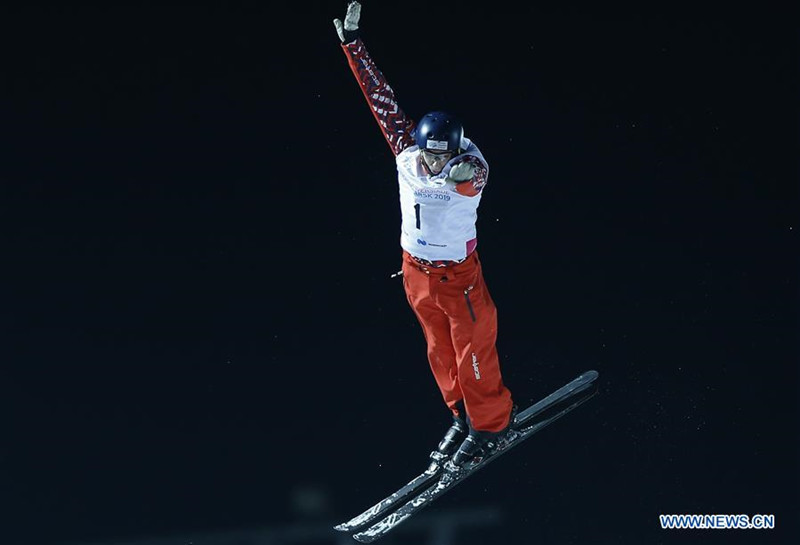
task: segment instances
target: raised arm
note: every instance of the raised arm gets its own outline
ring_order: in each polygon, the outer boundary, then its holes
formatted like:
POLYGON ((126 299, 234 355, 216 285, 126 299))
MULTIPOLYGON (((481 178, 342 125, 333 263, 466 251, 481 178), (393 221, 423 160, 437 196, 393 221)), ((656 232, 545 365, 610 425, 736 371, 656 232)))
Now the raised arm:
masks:
POLYGON ((416 124, 398 107, 394 92, 376 66, 358 35, 358 24, 360 17, 360 4, 354 1, 349 3, 344 22, 338 19, 333 20, 350 67, 385 138, 395 156, 414 143, 411 134, 416 124))

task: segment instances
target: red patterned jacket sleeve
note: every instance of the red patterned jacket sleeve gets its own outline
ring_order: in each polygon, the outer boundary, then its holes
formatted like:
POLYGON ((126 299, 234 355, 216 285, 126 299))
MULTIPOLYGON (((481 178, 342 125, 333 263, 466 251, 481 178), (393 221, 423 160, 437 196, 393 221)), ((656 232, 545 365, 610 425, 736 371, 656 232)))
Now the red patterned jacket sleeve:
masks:
POLYGON ((486 184, 488 172, 482 163, 476 157, 467 155, 468 156, 464 156, 463 162, 468 162, 477 168, 476 169, 472 179, 456 184, 456 191, 463 195, 471 197, 479 194, 486 184))
POLYGON ((359 82, 360 87, 377 122, 392 151, 395 156, 414 143, 411 133, 416 125, 399 107, 393 91, 386 81, 383 74, 378 70, 360 38, 350 43, 342 44, 343 49, 347 57, 349 66, 359 82))

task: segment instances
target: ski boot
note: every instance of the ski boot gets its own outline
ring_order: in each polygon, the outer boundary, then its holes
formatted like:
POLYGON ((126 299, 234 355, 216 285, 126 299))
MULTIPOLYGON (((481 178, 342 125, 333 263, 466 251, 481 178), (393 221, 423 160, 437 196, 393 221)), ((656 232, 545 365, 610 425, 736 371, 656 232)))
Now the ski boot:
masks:
POLYGON ((512 408, 508 425, 502 430, 498 432, 489 432, 470 429, 469 434, 463 441, 448 464, 448 469, 457 471, 473 460, 477 461, 492 454, 514 438, 516 433, 512 428, 518 409, 516 405, 512 408))
POLYGON ((431 452, 431 462, 428 469, 429 472, 435 472, 445 463, 456 450, 466 434, 469 428, 467 422, 463 419, 453 415, 453 422, 443 438, 438 445, 437 449, 431 452))

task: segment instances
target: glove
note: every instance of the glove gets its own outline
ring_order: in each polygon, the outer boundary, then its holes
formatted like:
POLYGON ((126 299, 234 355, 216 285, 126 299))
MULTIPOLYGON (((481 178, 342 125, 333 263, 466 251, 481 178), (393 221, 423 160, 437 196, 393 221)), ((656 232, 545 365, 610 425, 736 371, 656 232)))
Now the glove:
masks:
POLYGON ((357 1, 353 1, 348 4, 346 15, 345 15, 344 22, 337 18, 333 20, 336 31, 342 43, 349 43, 355 41, 358 37, 358 24, 360 17, 361 4, 357 1))
POLYGON ((465 182, 473 178, 476 170, 476 166, 469 162, 465 161, 455 165, 451 168, 446 180, 456 183, 460 183, 465 182))

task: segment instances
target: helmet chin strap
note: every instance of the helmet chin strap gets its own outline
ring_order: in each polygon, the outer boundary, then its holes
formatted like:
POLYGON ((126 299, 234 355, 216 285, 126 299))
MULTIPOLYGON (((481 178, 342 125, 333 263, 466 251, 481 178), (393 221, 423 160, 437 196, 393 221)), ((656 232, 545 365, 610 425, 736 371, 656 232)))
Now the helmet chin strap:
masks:
POLYGON ((421 155, 420 154, 419 160, 421 163, 425 172, 430 176, 434 175, 427 164, 427 162, 423 159, 421 155))

